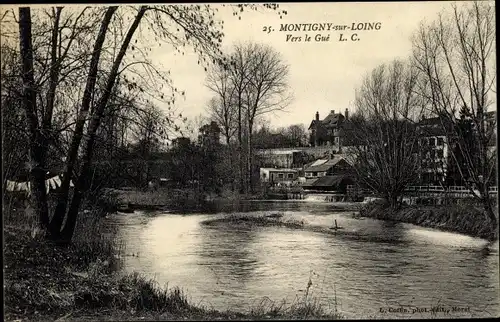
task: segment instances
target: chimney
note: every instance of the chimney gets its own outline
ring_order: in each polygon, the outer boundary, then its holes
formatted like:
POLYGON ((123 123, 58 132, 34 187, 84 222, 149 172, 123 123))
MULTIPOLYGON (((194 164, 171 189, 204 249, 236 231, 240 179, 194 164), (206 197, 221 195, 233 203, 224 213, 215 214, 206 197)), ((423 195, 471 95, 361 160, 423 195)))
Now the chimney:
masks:
POLYGON ((347 108, 346 107, 345 114, 345 119, 348 120, 349 118, 349 112, 347 108))
POLYGON ((335 110, 331 110, 331 114, 335 114, 335 110))
POLYGON ((316 121, 319 121, 319 112, 316 112, 316 121))

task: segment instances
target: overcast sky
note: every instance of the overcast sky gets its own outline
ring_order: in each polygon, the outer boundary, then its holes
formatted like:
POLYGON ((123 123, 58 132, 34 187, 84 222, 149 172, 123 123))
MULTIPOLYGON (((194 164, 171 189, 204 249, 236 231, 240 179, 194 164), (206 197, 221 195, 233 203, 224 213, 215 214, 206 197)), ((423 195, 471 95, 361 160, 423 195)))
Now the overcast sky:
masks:
MULTIPOLYGON (((224 20, 225 32, 224 46, 229 49, 235 41, 254 41, 271 45, 282 54, 284 61, 290 65, 290 75, 289 82, 295 99, 286 111, 267 117, 271 126, 276 127, 302 123, 308 126, 317 110, 324 117, 332 110, 344 112, 354 99, 354 92, 364 75, 378 65, 399 58, 403 59, 409 56, 411 48, 410 37, 423 19, 433 20, 440 11, 451 6, 453 2, 443 2, 396 2, 374 3, 304 3, 280 4, 280 8, 285 10, 289 13, 281 19, 274 11, 257 12, 245 11, 240 21, 233 16, 231 11, 221 7, 218 17, 224 20), (321 32, 324 36, 330 34, 330 42, 314 42, 314 35, 320 32, 279 32, 280 24, 317 23, 327 23, 350 26, 354 23, 375 23, 380 22, 382 27, 378 30, 366 31, 356 31, 360 40, 356 42, 350 41, 339 42, 340 32, 346 35, 354 33, 350 31, 345 32, 339 31, 321 32), (303 37, 306 33, 313 37, 310 42, 286 42, 287 33, 303 37), (267 33, 262 31, 264 26, 271 26, 275 32, 267 33)), ((157 50, 152 58, 157 59, 170 68, 175 86, 186 90, 186 99, 176 102, 177 108, 186 116, 192 119, 201 114, 205 114, 205 107, 212 94, 204 85, 206 75, 204 69, 197 64, 198 57, 194 54, 184 56, 167 53, 157 50)))
MULTIPOLYGON (((268 44, 281 54, 285 63, 290 66, 289 83, 294 99, 286 111, 266 116, 267 123, 273 127, 278 127, 301 123, 308 126, 317 111, 322 119, 332 110, 344 113, 346 107, 353 111, 354 94, 363 77, 374 68, 381 64, 390 62, 394 59, 406 59, 411 53, 411 37, 423 20, 431 21, 437 18, 438 13, 452 6, 452 1, 410 2, 337 3, 304 3, 280 4, 280 9, 289 12, 281 19, 273 10, 245 11, 241 20, 234 16, 228 6, 216 5, 219 9, 216 18, 224 21, 224 32, 226 36, 223 41, 224 48, 229 51, 234 43, 250 41, 268 44), (279 31, 281 24, 310 24, 312 23, 327 23, 350 26, 360 23, 380 23, 380 29, 367 31, 297 31, 291 32, 279 31), (347 38, 355 32, 359 41, 338 41, 341 33, 347 38), (329 35, 329 41, 321 42, 314 41, 314 36, 320 33, 324 36, 329 35), (301 42, 287 41, 287 35, 303 38, 301 42), (270 33, 263 32, 263 26, 270 26, 275 30, 270 33), (304 42, 305 33, 312 37, 310 42, 304 42)), ((175 87, 186 92, 185 99, 176 100, 176 109, 191 120, 195 120, 200 114, 206 114, 206 106, 213 94, 205 86, 206 74, 202 66, 197 64, 198 56, 189 51, 184 55, 175 55, 175 50, 160 47, 152 41, 151 61, 159 63, 170 70, 175 87)))

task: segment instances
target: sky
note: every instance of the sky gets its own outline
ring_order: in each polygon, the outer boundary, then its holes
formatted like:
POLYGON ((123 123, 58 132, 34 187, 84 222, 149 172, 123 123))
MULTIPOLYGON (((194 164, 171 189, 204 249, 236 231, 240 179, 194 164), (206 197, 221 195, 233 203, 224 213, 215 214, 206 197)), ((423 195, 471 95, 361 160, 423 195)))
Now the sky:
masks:
MULTIPOLYGON (((227 7, 220 7, 217 18, 224 20, 224 31, 226 35, 222 45, 229 50, 235 42, 251 41, 270 45, 282 55, 283 61, 290 66, 289 83, 294 99, 285 111, 266 116, 266 122, 272 127, 280 127, 295 124, 303 124, 307 127, 318 111, 322 120, 332 109, 343 114, 347 107, 352 111, 355 91, 366 74, 379 65, 397 59, 406 59, 411 53, 411 36, 417 29, 422 19, 434 20, 440 11, 451 6, 454 2, 446 1, 429 2, 331 3, 281 3, 280 8, 288 12, 281 20, 277 13, 271 10, 245 11, 239 21, 227 7), (365 31, 297 31, 291 32, 279 31, 281 24, 322 23, 352 26, 352 23, 380 23, 380 29, 365 31), (338 41, 341 33, 347 38, 350 34, 357 33, 358 41, 338 41), (314 36, 320 33, 324 36, 330 35, 329 41, 319 42, 314 41, 314 36), (303 37, 301 42, 286 41, 289 34, 295 37, 303 37), (269 33, 263 32, 264 26, 270 26, 275 30, 269 33), (303 38, 306 33, 312 37, 310 42, 305 42, 303 38)), ((206 114, 206 105, 213 95, 205 86, 206 73, 203 68, 197 64, 198 58, 196 54, 176 55, 163 51, 159 48, 153 48, 152 58, 169 67, 175 86, 186 91, 186 98, 177 102, 177 109, 193 121, 201 114, 206 114)))
MULTIPOLYGON (((410 2, 406 2, 288 3, 280 3, 280 9, 288 12, 281 19, 275 11, 262 9, 258 11, 246 10, 241 15, 241 20, 234 16, 229 6, 211 4, 219 9, 215 19, 224 21, 224 32, 223 49, 228 52, 236 42, 245 42, 249 41, 271 45, 281 55, 284 62, 289 65, 290 72, 288 82, 294 98, 286 110, 266 115, 264 123, 274 128, 297 124, 303 124, 307 127, 318 111, 322 120, 333 110, 344 114, 347 107, 352 114, 356 88, 360 86, 362 80, 371 70, 384 63, 389 63, 395 59, 405 59, 411 55, 411 36, 418 29, 420 22, 435 20, 444 9, 450 9, 454 2, 450 1, 428 1, 410 2), (313 23, 328 23, 338 26, 357 26, 365 23, 380 26, 379 30, 309 31, 280 31, 281 25, 288 24, 311 24, 313 23), (341 33, 348 40, 353 33, 358 40, 339 41, 341 33), (329 37, 328 41, 314 41, 317 34, 329 37), (301 41, 287 41, 287 37, 301 37, 301 41), (275 31, 269 33, 262 31, 268 25, 275 31), (306 34, 311 37, 311 41, 303 41, 306 34)), ((187 51, 185 55, 176 54, 172 48, 160 47, 152 40, 149 58, 154 62, 158 62, 169 70, 175 87, 185 92, 185 98, 176 100, 175 110, 188 118, 195 129, 199 126, 200 115, 207 115, 206 106, 214 94, 205 86, 206 73, 203 67, 197 64, 199 58, 193 51, 187 51)))

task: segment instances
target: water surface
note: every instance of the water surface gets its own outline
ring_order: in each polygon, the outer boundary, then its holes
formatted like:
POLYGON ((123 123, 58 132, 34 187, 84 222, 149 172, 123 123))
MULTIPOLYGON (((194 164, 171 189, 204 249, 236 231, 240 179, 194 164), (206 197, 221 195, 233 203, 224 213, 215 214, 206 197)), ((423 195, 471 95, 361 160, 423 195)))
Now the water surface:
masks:
POLYGON ((195 304, 200 304, 222 310, 229 309, 245 311, 266 299, 277 302, 284 300, 291 302, 298 296, 303 296, 310 279, 312 283, 308 295, 321 300, 327 309, 336 308, 348 318, 386 317, 427 318, 434 317, 430 312, 414 312, 416 308, 429 310, 438 306, 440 311, 450 310, 454 307, 464 308, 465 312, 438 313, 437 317, 478 317, 499 315, 498 243, 492 245, 481 239, 403 224, 353 217, 353 212, 340 212, 327 203, 297 201, 299 202, 246 202, 237 206, 224 204, 205 212, 185 214, 173 213, 151 213, 117 214, 108 219, 117 226, 126 246, 126 255, 122 272, 137 271, 169 287, 181 287, 195 304), (239 212, 251 215, 258 215, 282 210, 285 219, 304 220, 306 227, 324 227, 323 231, 299 230, 280 227, 239 228, 222 225, 207 226, 200 223, 205 220, 239 212), (335 219, 344 229, 334 234, 328 231, 335 219))

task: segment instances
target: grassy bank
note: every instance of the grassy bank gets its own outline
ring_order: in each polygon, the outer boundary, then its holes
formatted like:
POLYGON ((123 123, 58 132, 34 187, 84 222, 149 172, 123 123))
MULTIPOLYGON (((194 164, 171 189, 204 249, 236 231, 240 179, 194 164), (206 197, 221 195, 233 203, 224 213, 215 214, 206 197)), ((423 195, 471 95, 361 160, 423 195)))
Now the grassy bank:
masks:
POLYGON ((368 204, 360 210, 360 215, 366 217, 384 220, 390 220, 418 225, 419 226, 466 234, 470 236, 493 240, 498 238, 498 228, 494 228, 490 221, 484 213, 482 209, 473 205, 453 205, 431 206, 407 206, 396 211, 391 211, 383 205, 379 204, 368 204))
POLYGON ((335 312, 328 311, 312 296, 299 297, 291 304, 269 302, 263 302, 247 312, 219 311, 190 303, 187 296, 179 289, 166 289, 137 274, 119 275, 115 273, 122 260, 123 248, 113 231, 103 230, 100 211, 82 211, 73 244, 66 246, 58 246, 44 240, 36 226, 35 214, 31 211, 17 208, 15 213, 4 217, 4 277, 4 310, 6 322, 20 319, 37 321, 58 320, 92 321, 100 320, 114 321, 119 320, 227 320, 282 319, 333 319, 342 317, 335 312))
POLYGON ((221 218, 211 219, 206 220, 201 223, 207 225, 216 225, 220 224, 233 225, 237 225, 241 227, 275 226, 279 227, 283 227, 299 229, 304 227, 304 222, 296 220, 282 220, 282 213, 269 213, 271 214, 257 216, 239 215, 232 214, 221 218))

